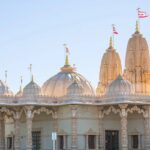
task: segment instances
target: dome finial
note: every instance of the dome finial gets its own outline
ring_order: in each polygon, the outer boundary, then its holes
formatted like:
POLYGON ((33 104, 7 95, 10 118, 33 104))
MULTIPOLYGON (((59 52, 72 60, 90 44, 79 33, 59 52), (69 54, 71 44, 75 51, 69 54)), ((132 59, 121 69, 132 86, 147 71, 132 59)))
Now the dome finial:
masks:
POLYGON ((6 69, 5 71, 5 83, 7 83, 7 75, 8 71, 6 69))
POLYGON ((112 48, 113 46, 112 35, 110 38, 109 44, 109 48, 112 48))
POLYGON ((30 64, 29 68, 31 81, 33 81, 33 75, 32 68, 32 64, 30 64))
POLYGON ((137 19, 136 24, 136 33, 139 33, 140 32, 139 21, 137 19))
POLYGON ((65 66, 69 66, 69 56, 68 58, 69 52, 69 48, 68 50, 67 44, 64 44, 66 56, 65 57, 65 66))
POLYGON ((20 80, 20 91, 23 91, 23 79, 21 75, 20 80))

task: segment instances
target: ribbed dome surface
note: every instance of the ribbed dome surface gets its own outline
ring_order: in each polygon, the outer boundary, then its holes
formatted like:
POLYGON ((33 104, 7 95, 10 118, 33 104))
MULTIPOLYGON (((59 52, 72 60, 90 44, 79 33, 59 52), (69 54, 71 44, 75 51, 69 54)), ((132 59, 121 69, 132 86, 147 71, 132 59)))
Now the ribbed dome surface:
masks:
POLYGON ((76 81, 74 81, 67 89, 67 96, 77 96, 82 95, 83 91, 83 88, 81 84, 80 84, 76 81))
POLYGON ((39 85, 33 81, 32 81, 24 87, 23 92, 23 96, 28 96, 26 97, 35 96, 41 95, 41 89, 39 85))
POLYGON ((0 81, 0 95, 13 95, 13 93, 5 83, 1 80, 0 81))
POLYGON ((129 95, 134 94, 134 89, 132 85, 129 81, 123 79, 121 75, 120 75, 115 79, 117 80, 112 81, 108 86, 106 89, 106 91, 105 95, 110 96, 114 96, 125 95, 129 95))
POLYGON ((83 94, 86 95, 94 95, 94 91, 91 85, 88 80, 87 80, 81 75, 73 71, 73 69, 69 66, 64 66, 64 67, 60 69, 63 70, 49 79, 44 83, 42 88, 43 94, 49 96, 54 97, 58 97, 65 96, 67 93, 67 88, 76 80, 81 86, 82 84, 83 90, 83 94))

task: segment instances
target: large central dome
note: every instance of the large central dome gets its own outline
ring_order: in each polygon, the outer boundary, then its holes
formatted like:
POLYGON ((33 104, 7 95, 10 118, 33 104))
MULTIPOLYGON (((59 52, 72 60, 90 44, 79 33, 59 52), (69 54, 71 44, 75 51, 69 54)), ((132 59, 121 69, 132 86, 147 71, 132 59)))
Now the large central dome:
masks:
POLYGON ((67 93, 67 88, 75 81, 82 85, 83 89, 83 91, 82 95, 94 95, 94 91, 89 81, 85 79, 82 75, 74 71, 74 68, 70 66, 68 61, 68 57, 66 54, 66 60, 65 64, 61 69, 61 71, 49 79, 43 84, 42 91, 44 94, 45 95, 53 97, 58 97, 65 96, 67 93))

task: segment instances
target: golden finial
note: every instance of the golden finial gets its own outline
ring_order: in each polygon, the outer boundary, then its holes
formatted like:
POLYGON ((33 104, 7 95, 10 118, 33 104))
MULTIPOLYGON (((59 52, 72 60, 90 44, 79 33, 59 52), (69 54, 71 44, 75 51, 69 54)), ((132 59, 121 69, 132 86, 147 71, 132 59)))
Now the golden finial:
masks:
POLYGON ((5 71, 5 83, 7 83, 7 75, 8 71, 6 69, 5 71))
POLYGON ((112 36, 111 35, 109 43, 109 47, 112 48, 113 46, 112 36))
POLYGON ((139 33, 140 32, 139 21, 137 19, 136 24, 136 32, 139 33))
POLYGON ((68 54, 69 56, 69 50, 66 44, 64 44, 65 52, 66 53, 65 60, 65 66, 69 66, 69 59, 68 54))

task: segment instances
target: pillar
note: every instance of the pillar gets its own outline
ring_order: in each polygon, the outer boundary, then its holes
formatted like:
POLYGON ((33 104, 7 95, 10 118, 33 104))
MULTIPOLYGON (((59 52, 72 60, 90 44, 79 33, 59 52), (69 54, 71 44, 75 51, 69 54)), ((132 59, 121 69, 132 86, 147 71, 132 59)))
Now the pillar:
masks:
POLYGON ((15 140, 14 138, 15 142, 14 140, 15 150, 20 150, 20 116, 19 112, 16 112, 14 119, 15 133, 15 140))
POLYGON ((4 150, 5 148, 5 123, 3 113, 0 112, 0 150, 4 150))
POLYGON ((102 111, 103 107, 99 107, 98 110, 99 108, 99 137, 100 135, 99 141, 100 139, 99 143, 100 145, 99 144, 100 150, 104 150, 104 137, 103 124, 103 115, 102 111))
POLYGON ((71 150, 77 150, 77 107, 76 106, 72 106, 71 109, 72 114, 71 123, 72 133, 71 138, 72 136, 71 143, 71 150))
POLYGON ((144 150, 150 150, 150 106, 146 106, 144 107, 146 112, 144 116, 144 150))
POLYGON ((32 150, 32 121, 33 117, 32 108, 34 108, 29 106, 25 108, 27 109, 26 112, 26 124, 27 128, 26 143, 26 150, 32 150))
POLYGON ((128 121, 127 120, 127 113, 126 109, 127 105, 125 104, 121 105, 120 106, 121 110, 120 114, 121 120, 121 150, 128 150, 128 138, 127 125, 128 121))

